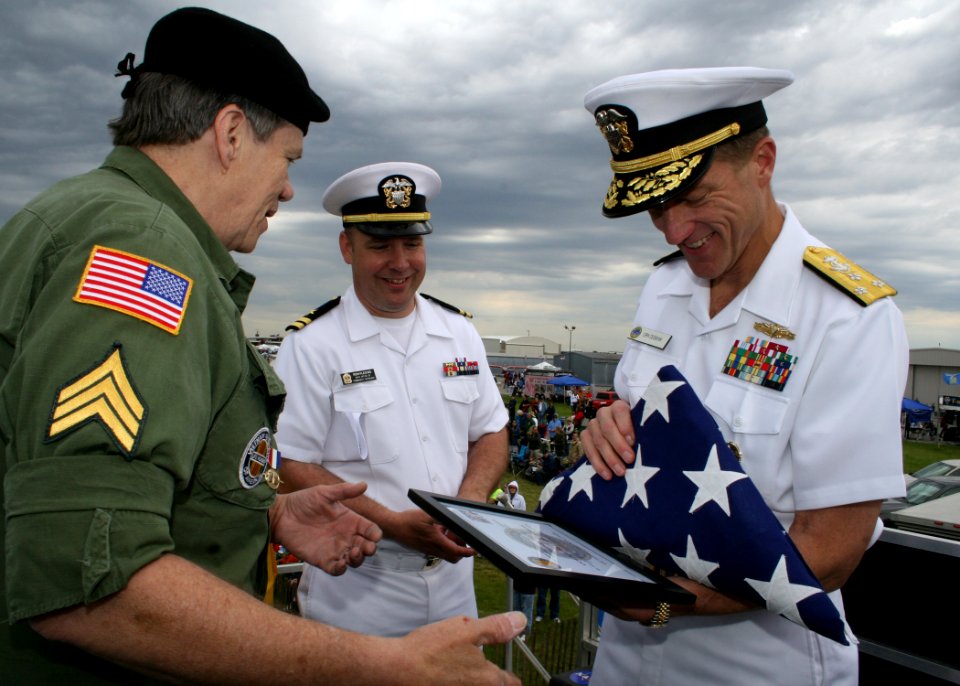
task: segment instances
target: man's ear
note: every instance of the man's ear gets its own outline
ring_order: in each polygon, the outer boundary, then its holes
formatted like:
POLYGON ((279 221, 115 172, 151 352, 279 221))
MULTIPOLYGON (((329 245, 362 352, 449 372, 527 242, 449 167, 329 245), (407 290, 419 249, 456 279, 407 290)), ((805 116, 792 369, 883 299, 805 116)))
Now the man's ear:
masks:
POLYGON ((342 257, 346 264, 351 265, 352 263, 352 244, 350 238, 345 230, 339 234, 339 245, 342 257))
POLYGON ((249 130, 245 113, 236 104, 228 104, 219 111, 214 120, 213 127, 217 155, 222 169, 225 170, 229 169, 241 151, 242 145, 248 136, 249 130))
POLYGON ((762 186, 769 186, 772 180, 776 159, 776 144, 773 138, 769 136, 766 136, 757 142, 753 151, 752 161, 755 163, 759 180, 762 186))

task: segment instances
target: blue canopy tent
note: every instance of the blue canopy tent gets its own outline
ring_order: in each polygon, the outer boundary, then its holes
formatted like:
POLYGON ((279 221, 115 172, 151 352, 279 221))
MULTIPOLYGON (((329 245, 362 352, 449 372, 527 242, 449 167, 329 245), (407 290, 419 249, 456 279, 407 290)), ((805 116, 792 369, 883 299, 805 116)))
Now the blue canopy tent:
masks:
POLYGON ((564 375, 560 376, 557 376, 547 382, 552 385, 563 387, 577 386, 578 387, 591 385, 588 382, 572 375, 564 375))
POLYGON ((917 401, 904 397, 902 401, 902 412, 907 413, 908 426, 915 425, 921 425, 931 420, 932 414, 932 407, 926 405, 917 401))
POLYGON ((555 391, 558 392, 562 389, 572 387, 586 387, 590 385, 589 382, 569 374, 556 376, 548 381, 547 383, 555 387, 555 391))

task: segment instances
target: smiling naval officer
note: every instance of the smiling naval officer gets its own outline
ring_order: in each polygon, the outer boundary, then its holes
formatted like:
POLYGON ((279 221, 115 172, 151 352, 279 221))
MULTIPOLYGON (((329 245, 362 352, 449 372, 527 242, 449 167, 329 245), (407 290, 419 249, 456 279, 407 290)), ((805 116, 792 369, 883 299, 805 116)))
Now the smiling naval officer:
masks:
MULTIPOLYGON (((778 150, 766 127, 765 100, 794 80, 785 70, 735 67, 657 71, 618 77, 587 92, 584 102, 609 147, 614 176, 603 201, 602 214, 620 218, 645 211, 675 253, 659 263, 644 287, 624 353, 615 373, 615 389, 622 400, 600 412, 583 436, 584 449, 599 472, 623 467, 598 458, 597 446, 608 449, 623 438, 608 420, 637 402, 661 366, 676 365, 712 413, 726 439, 738 445, 743 467, 842 613, 840 588, 881 528, 879 501, 903 492, 899 412, 907 368, 907 342, 901 315, 891 297, 895 291, 809 234, 787 204, 775 200, 771 185, 778 150)), ((631 622, 611 617, 605 622, 591 684, 857 684, 857 648, 834 642, 767 611, 751 607, 687 579, 684 586, 698 594, 696 613, 670 618, 669 608, 625 615, 631 622)))
POLYGON ((343 218, 339 245, 344 262, 351 266, 352 284, 343 294, 293 323, 274 364, 287 389, 287 398, 276 436, 284 457, 281 474, 286 488, 301 488, 317 483, 360 480, 369 484, 366 495, 347 503, 379 524, 385 535, 377 553, 361 568, 335 579, 307 566, 299 587, 300 610, 305 616, 352 630, 383 635, 401 635, 425 623, 458 614, 476 616, 471 549, 456 541, 407 499, 409 487, 485 502, 507 464, 507 413, 487 363, 482 341, 463 311, 417 292, 426 274, 425 236, 433 232, 427 203, 440 190, 440 177, 433 169, 416 163, 391 162, 370 165, 351 171, 335 181, 322 197, 325 210, 343 218))

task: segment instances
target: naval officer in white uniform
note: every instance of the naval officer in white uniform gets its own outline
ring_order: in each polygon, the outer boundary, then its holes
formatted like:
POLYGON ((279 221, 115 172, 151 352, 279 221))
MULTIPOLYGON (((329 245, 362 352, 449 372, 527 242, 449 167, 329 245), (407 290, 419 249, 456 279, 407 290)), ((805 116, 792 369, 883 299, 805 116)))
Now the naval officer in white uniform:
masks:
POLYGON ((274 365, 288 392, 277 433, 284 488, 301 488, 317 483, 360 480, 369 484, 365 495, 346 503, 379 524, 385 537, 363 568, 336 578, 307 566, 298 590, 302 615, 350 630, 396 637, 424 624, 455 615, 476 616, 472 550, 435 523, 407 498, 409 487, 484 502, 507 465, 506 410, 488 366, 482 341, 463 311, 417 292, 426 274, 425 236, 433 231, 426 202, 440 190, 440 178, 434 170, 421 164, 392 162, 366 166, 347 173, 330 186, 322 199, 325 210, 343 218, 339 244, 344 261, 352 268, 352 284, 344 294, 295 322, 281 347, 274 365))
MULTIPOLYGON (((600 412, 583 436, 583 446, 598 473, 609 479, 634 459, 629 411, 661 366, 676 365, 742 455, 742 465, 842 613, 841 586, 880 531, 880 500, 904 494, 898 413, 908 365, 906 332, 889 286, 809 234, 787 205, 776 201, 770 188, 778 149, 768 132, 762 99, 793 82, 792 74, 778 69, 722 68, 659 71, 620 77, 591 90, 584 101, 610 147, 614 177, 604 200, 603 214, 615 218, 646 211, 668 244, 679 250, 660 261, 644 287, 614 385, 622 400, 600 412)), ((843 646, 763 609, 755 608, 684 578, 677 582, 698 595, 694 610, 659 605, 650 609, 618 609, 605 623, 591 685, 745 684, 857 684, 857 646, 843 646)))

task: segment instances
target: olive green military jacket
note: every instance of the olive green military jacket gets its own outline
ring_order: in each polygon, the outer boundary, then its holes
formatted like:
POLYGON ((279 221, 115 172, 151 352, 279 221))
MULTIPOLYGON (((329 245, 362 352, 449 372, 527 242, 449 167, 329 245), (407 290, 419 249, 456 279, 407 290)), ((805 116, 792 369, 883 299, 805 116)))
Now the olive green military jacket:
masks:
POLYGON ((104 678, 130 683, 130 674, 116 676, 108 666, 39 638, 22 620, 62 608, 96 601, 120 590, 137 570, 166 553, 174 553, 251 592, 261 590, 268 537, 268 515, 275 492, 262 480, 284 391, 277 377, 245 339, 240 318, 254 280, 235 263, 203 218, 159 167, 136 149, 117 147, 99 170, 59 183, 32 201, 0 230, 0 446, 2 450, 4 562, 0 562, 0 662, 5 680, 39 683, 61 665, 88 675, 103 670, 104 678))

